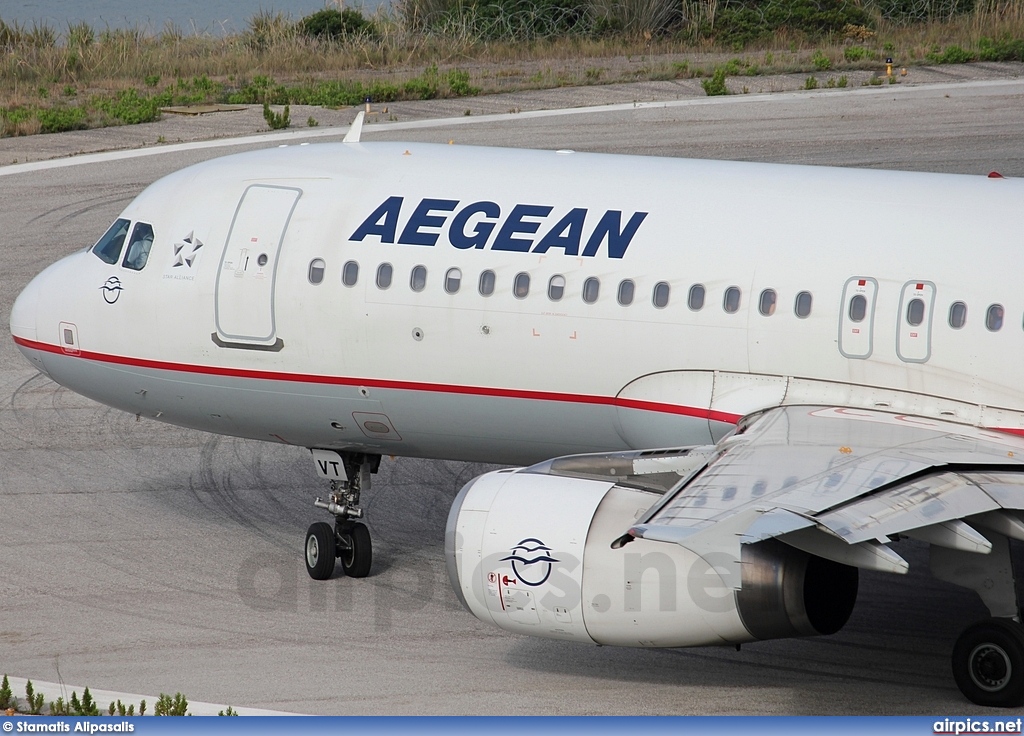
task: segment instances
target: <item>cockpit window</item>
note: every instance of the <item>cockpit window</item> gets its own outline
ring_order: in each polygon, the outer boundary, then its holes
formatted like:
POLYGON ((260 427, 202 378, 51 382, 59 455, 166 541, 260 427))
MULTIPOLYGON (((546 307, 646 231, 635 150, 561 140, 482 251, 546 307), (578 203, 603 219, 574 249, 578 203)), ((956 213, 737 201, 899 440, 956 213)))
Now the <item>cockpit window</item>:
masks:
POLYGON ((116 264, 119 259, 123 245, 129 229, 130 221, 126 219, 117 219, 95 245, 92 250, 101 260, 108 264, 116 264))
POLYGON ((153 227, 147 223, 137 222, 134 227, 125 256, 121 266, 138 271, 144 268, 148 260, 154 237, 153 227))

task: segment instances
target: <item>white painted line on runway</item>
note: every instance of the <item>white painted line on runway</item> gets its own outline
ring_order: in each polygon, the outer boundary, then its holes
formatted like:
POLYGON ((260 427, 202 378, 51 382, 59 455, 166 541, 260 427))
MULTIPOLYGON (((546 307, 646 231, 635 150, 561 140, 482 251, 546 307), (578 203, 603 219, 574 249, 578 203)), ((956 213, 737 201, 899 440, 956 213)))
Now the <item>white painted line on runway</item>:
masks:
MULTIPOLYGON (((364 137, 380 131, 422 129, 503 122, 516 119, 532 119, 587 114, 596 114, 634 110, 745 103, 786 102, 844 95, 882 95, 943 94, 951 90, 974 90, 1010 86, 1021 87, 1024 94, 1024 79, 1001 79, 912 85, 885 85, 846 89, 832 89, 689 98, 678 100, 620 103, 593 106, 516 112, 365 125, 363 129, 364 137)), ((188 151, 261 144, 280 144, 295 140, 343 137, 349 125, 323 128, 275 132, 246 136, 95 153, 0 167, 0 176, 188 151)))
MULTIPOLYGON (((109 704, 119 700, 125 706, 134 705, 136 714, 143 699, 147 702, 147 716, 153 714, 153 709, 159 698, 158 696, 136 694, 90 688, 90 694, 102 715, 107 715, 109 704)), ((44 696, 44 713, 50 704, 61 697, 66 704, 74 691, 81 700, 85 687, 33 680, 34 692, 44 696)), ((228 706, 203 702, 194 702, 190 699, 187 712, 196 716, 215 716, 221 711, 227 710, 228 706)), ((25 692, 26 678, 10 676, 9 682, 13 695, 18 698, 19 710, 23 711, 27 710, 25 692)), ((266 709, 230 706, 242 716, 256 715, 265 716, 288 716, 300 714, 266 709)))

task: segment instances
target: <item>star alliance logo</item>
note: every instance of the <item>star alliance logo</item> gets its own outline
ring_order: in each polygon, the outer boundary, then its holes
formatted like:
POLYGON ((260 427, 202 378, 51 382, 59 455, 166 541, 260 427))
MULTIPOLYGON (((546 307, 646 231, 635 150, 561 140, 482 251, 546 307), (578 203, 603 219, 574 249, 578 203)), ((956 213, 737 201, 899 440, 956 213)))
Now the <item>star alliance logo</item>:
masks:
POLYGON ((114 304, 118 299, 123 288, 120 281, 116 276, 111 276, 100 288, 103 293, 104 300, 109 304, 114 304))
POLYGON ((203 247, 204 243, 194 236, 194 230, 180 242, 174 244, 174 261, 171 268, 177 268, 184 267, 190 270, 198 257, 200 249, 203 247))

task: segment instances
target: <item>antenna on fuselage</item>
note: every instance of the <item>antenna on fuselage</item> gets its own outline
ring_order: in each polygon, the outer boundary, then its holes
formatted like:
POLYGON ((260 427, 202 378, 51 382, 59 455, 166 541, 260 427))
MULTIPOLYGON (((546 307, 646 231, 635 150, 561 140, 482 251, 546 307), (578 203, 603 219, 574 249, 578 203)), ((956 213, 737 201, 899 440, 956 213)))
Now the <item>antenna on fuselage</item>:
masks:
POLYGON ((344 137, 342 142, 349 143, 359 143, 363 121, 365 116, 365 111, 360 110, 357 114, 348 131, 344 137))

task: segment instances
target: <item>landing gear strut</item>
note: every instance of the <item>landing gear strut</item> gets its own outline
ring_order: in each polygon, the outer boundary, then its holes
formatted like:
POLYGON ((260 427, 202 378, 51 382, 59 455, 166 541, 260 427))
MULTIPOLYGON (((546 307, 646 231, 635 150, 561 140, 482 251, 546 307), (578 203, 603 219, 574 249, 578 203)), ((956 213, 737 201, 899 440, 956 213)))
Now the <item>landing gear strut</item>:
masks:
POLYGON ((330 578, 334 571, 336 559, 340 559, 343 570, 350 577, 367 577, 372 561, 372 542, 367 526, 357 520, 364 516, 359 504, 361 490, 370 488, 370 474, 377 472, 381 457, 376 455, 313 449, 312 451, 321 477, 330 478, 330 491, 327 502, 317 498, 314 505, 327 511, 335 517, 333 526, 325 522, 315 522, 307 531, 304 548, 307 571, 311 578, 321 581, 330 578))

